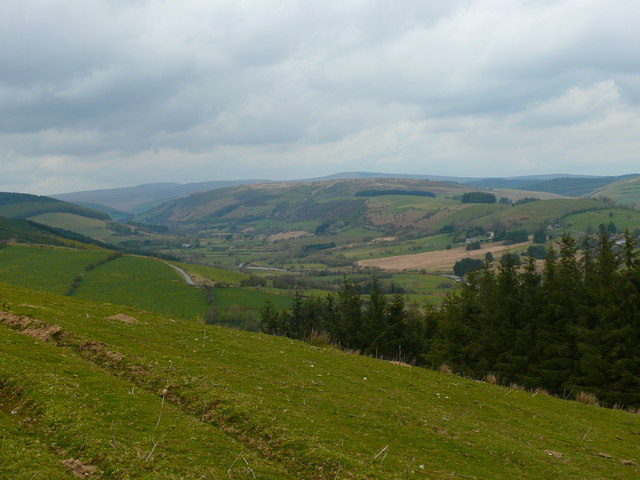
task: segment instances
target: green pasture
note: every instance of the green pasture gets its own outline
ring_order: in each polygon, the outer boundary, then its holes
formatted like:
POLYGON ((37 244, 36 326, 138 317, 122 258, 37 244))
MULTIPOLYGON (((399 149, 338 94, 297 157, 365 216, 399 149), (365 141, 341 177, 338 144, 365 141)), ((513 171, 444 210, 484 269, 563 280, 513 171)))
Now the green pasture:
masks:
POLYGON ((593 196, 599 196, 601 195, 610 198, 620 205, 631 205, 636 207, 640 206, 640 178, 633 178, 631 179, 625 179, 610 184, 595 192, 593 196))
POLYGON ((86 273, 73 296, 114 304, 130 306, 138 309, 186 319, 192 319, 205 314, 208 308, 205 292, 197 287, 187 285, 181 277, 171 267, 160 261, 150 258, 131 256, 125 256, 106 263, 86 273))
POLYGON ((560 222, 562 218, 568 215, 605 208, 607 208, 607 204, 601 200, 591 199, 551 199, 535 201, 513 207, 509 206, 494 214, 475 221, 472 223, 488 226, 492 223, 499 222, 509 229, 518 228, 524 228, 532 230, 542 225, 544 226, 560 222))
POLYGON ((100 260, 108 256, 109 252, 97 250, 80 250, 43 246, 10 245, 4 248, 0 248, 0 278, 3 282, 28 288, 39 289, 61 294, 65 292, 75 276, 84 273, 84 267, 89 264, 100 260))
POLYGON ((251 288, 227 287, 216 287, 214 290, 215 302, 219 313, 227 313, 235 308, 246 311, 252 311, 256 313, 262 308, 267 299, 271 300, 277 308, 286 308, 291 306, 293 297, 289 295, 284 295, 261 291, 251 288))
MULTIPOLYGON (((160 317, 125 308, 0 285, 0 298, 9 298, 16 312, 59 324, 76 340, 55 345, 36 341, 0 327, 0 376, 24 388, 24 395, 41 405, 34 423, 42 441, 69 456, 97 465, 108 479, 125 473, 130 478, 252 478, 249 466, 256 478, 379 479, 443 479, 448 478, 517 479, 636 479, 640 474, 640 417, 620 410, 609 410, 508 387, 502 387, 425 369, 396 365, 385 361, 292 340, 160 317), (115 353, 118 362, 88 350, 79 355, 86 338, 115 353), (125 324, 107 318, 121 312, 138 318, 139 324, 125 324), (146 460, 157 441, 153 462, 146 460)), ((39 459, 25 456, 21 463, 33 466, 39 459)))
POLYGON ((613 209, 604 209, 586 212, 573 215, 569 215, 563 218, 561 225, 563 228, 584 233, 588 231, 597 232, 600 224, 608 225, 611 222, 615 223, 619 233, 627 229, 632 232, 640 227, 640 210, 621 208, 615 208, 613 209))
POLYGON ((80 233, 86 236, 93 238, 102 239, 102 241, 108 241, 113 232, 107 228, 106 221, 94 218, 84 217, 76 214, 68 213, 46 213, 31 217, 28 219, 39 223, 80 233))

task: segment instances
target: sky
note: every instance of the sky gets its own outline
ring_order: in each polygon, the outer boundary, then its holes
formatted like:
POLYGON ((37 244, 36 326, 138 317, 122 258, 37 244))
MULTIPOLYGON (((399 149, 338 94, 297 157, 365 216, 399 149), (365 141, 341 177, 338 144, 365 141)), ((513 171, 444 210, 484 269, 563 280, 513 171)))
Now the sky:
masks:
POLYGON ((46 194, 160 182, 192 182, 254 178, 281 179, 307 178, 348 171, 487 177, 555 173, 616 175, 640 171, 640 1, 629 0, 180 0, 1 0, 0 5, 0 190, 46 194))

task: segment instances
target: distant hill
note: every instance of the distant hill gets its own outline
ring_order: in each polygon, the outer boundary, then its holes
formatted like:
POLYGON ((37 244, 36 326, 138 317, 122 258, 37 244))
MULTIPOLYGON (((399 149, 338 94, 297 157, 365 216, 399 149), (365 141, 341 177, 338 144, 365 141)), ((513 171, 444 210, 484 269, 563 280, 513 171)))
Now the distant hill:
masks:
POLYGON ((77 233, 61 229, 56 229, 45 225, 41 225, 34 222, 0 216, 0 243, 10 242, 23 243, 31 243, 41 245, 51 245, 80 247, 84 248, 88 245, 98 243, 91 239, 77 233))
POLYGON ((389 223, 398 226, 419 224, 420 218, 450 204, 457 205, 458 201, 446 200, 442 197, 460 195, 473 189, 462 184, 411 179, 385 178, 373 178, 314 182, 286 182, 238 186, 198 193, 168 202, 136 218, 136 220, 179 227, 191 226, 200 229, 215 227, 251 228, 257 231, 305 230, 312 231, 319 227, 337 230, 347 226, 389 223), (394 197, 394 206, 403 198, 411 205, 385 207, 387 198, 394 197), (398 195, 406 190, 406 196, 398 195), (431 198, 428 193, 440 198, 431 198), (389 194, 383 195, 386 190, 389 194))
POLYGON ((19 193, 0 192, 0 216, 19 219, 26 219, 38 215, 50 213, 69 213, 85 217, 106 220, 110 219, 109 214, 49 197, 19 193))
POLYGON ((597 177, 587 176, 570 176, 566 175, 558 176, 550 175, 546 178, 536 177, 489 178, 464 182, 465 184, 476 187, 486 189, 513 189, 544 192, 567 196, 585 196, 607 185, 630 177, 634 177, 636 175, 612 176, 597 177))
POLYGON ((97 205, 101 205, 103 209, 107 207, 129 213, 140 213, 155 207, 164 202, 198 192, 206 191, 235 185, 261 183, 268 182, 268 180, 233 180, 231 181, 215 181, 183 184, 175 183, 152 183, 129 187, 66 193, 50 195, 54 198, 61 200, 77 203, 97 205))

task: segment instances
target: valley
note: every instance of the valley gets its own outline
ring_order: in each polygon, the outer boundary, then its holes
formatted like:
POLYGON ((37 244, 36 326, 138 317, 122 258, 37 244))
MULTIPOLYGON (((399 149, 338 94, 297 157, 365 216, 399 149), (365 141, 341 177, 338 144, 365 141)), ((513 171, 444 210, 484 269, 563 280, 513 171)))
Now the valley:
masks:
POLYGON ((3 432, 0 478, 44 478, 346 478, 637 478, 640 394, 635 375, 636 327, 620 325, 603 336, 597 325, 611 326, 637 308, 620 291, 636 287, 640 211, 635 208, 634 177, 468 180, 469 184, 414 178, 375 178, 365 177, 226 185, 173 198, 178 187, 155 190, 174 192, 145 210, 134 199, 150 199, 134 189, 123 192, 116 220, 113 204, 99 205, 110 192, 82 192, 83 205, 25 194, 0 194, 0 426, 3 432), (590 293, 602 312, 616 304, 616 314, 593 314, 560 298, 545 311, 550 265, 557 267, 558 291, 589 287, 590 270, 583 259, 593 255, 594 279, 613 264, 608 294, 590 293), (595 357, 614 383, 604 389, 595 357), (522 328, 528 311, 541 335, 522 328), (572 356, 564 349, 565 341, 581 352, 572 356), (625 356, 605 338, 619 341, 625 356), (478 317, 494 326, 487 332, 478 317), (565 326, 565 313, 577 323, 565 326), (545 358, 547 345, 556 357, 545 358))

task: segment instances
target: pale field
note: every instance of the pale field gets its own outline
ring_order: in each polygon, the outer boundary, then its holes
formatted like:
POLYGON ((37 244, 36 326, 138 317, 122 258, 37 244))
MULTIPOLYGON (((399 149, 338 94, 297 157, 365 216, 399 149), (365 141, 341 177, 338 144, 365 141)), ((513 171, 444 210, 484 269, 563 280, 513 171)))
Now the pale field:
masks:
POLYGON ((295 231, 283 232, 276 234, 271 235, 267 237, 267 241, 274 242, 280 240, 286 240, 299 238, 309 236, 313 236, 313 233, 306 231, 301 230, 299 231, 295 231))
POLYGON ((509 245, 503 245, 501 241, 492 243, 482 244, 482 248, 478 250, 467 251, 465 247, 408 255, 389 257, 360 261, 356 264, 362 267, 377 267, 383 270, 394 271, 424 269, 430 272, 437 273, 450 273, 455 263, 464 258, 484 259, 487 252, 491 252, 495 259, 499 261, 499 256, 504 253, 511 252, 515 253, 526 249, 531 243, 525 242, 509 245))

